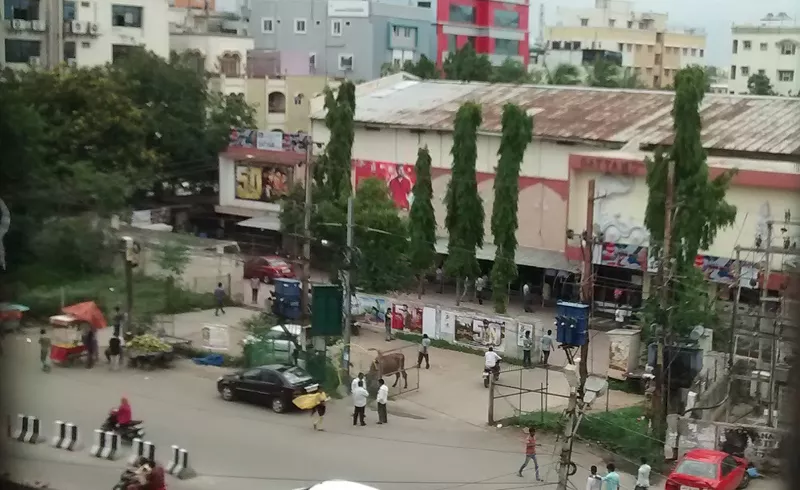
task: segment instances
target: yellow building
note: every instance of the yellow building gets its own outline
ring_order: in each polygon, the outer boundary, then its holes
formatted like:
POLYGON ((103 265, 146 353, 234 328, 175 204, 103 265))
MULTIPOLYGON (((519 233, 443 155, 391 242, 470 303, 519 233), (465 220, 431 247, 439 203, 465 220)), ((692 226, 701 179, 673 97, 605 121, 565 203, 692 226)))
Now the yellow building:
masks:
POLYGON ((676 71, 692 64, 705 65, 706 34, 700 29, 676 29, 667 26, 668 14, 634 11, 632 2, 621 0, 595 0, 595 8, 573 9, 559 9, 556 24, 545 27, 546 52, 541 61, 550 68, 560 63, 583 64, 584 50, 600 50, 620 53, 622 67, 630 74, 635 73, 642 84, 647 87, 660 88, 672 85, 676 71))
POLYGON ((325 87, 333 82, 324 76, 307 75, 287 76, 276 78, 265 77, 255 78, 249 78, 245 80, 246 89, 245 94, 246 101, 256 108, 256 123, 258 129, 268 131, 279 130, 290 133, 303 132, 310 132, 309 105, 310 100, 322 93, 325 87))

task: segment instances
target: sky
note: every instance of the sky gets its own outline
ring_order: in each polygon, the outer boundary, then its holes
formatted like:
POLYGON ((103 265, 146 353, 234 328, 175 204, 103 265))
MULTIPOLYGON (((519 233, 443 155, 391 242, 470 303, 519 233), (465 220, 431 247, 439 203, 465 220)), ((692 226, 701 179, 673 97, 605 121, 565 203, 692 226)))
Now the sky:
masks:
MULTIPOLYGON (((709 64, 725 68, 730 65, 731 45, 731 34, 730 29, 732 24, 755 24, 768 13, 785 12, 800 25, 800 0, 635 0, 635 9, 641 11, 665 12, 669 14, 669 23, 683 27, 701 27, 707 31, 707 55, 709 64)), ((540 5, 545 4, 545 23, 555 23, 557 7, 574 8, 585 8, 594 6, 594 0, 531 0, 530 14, 531 40, 535 39, 538 33, 538 21, 540 5)), ((217 0, 218 9, 235 11, 238 0, 217 0)), ((250 0, 256 2, 260 0, 250 0)))

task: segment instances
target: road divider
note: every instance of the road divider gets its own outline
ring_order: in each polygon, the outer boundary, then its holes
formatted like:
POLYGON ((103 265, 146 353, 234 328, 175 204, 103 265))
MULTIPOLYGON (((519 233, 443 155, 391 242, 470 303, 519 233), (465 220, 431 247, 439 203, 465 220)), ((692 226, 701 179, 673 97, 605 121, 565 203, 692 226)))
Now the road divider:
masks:
POLYGON ((51 445, 56 448, 71 451, 78 449, 78 438, 79 440, 78 428, 75 424, 59 421, 55 421, 54 426, 55 431, 52 440, 51 445))
POLYGON ((138 438, 135 438, 132 443, 132 453, 127 462, 132 465, 135 464, 138 458, 143 457, 155 462, 155 445, 148 441, 144 441, 138 438))
POLYGON ((94 445, 91 447, 90 452, 91 456, 101 459, 114 460, 117 458, 120 447, 119 443, 120 438, 118 433, 111 431, 104 431, 98 429, 94 431, 94 445))
POLYGON ((167 468, 167 472, 171 475, 183 480, 192 478, 196 476, 196 472, 189 466, 188 457, 188 453, 185 449, 173 444, 172 449, 172 459, 167 468))
POLYGON ((12 436, 13 439, 21 442, 33 444, 40 442, 41 438, 41 426, 39 418, 32 416, 22 414, 18 414, 18 426, 12 436))

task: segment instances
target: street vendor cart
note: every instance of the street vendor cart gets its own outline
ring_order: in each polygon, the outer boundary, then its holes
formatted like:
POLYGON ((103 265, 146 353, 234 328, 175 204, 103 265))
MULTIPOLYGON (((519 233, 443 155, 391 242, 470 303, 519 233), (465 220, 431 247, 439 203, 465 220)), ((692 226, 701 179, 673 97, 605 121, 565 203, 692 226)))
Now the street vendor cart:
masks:
POLYGON ((87 348, 83 341, 84 333, 89 329, 99 330, 108 326, 98 306, 93 302, 85 302, 69 306, 62 309, 62 314, 50 317, 50 323, 53 327, 52 342, 50 357, 52 363, 63 366, 69 366, 86 354, 87 348))

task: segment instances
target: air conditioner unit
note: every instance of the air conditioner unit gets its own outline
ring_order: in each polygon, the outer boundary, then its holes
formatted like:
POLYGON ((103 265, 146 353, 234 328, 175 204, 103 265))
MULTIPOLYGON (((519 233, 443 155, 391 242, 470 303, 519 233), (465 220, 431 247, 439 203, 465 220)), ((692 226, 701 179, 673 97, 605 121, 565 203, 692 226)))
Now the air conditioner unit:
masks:
POLYGON ((11 25, 12 29, 17 30, 23 30, 25 27, 26 22, 24 20, 18 19, 13 19, 11 23, 11 25))
POLYGON ((99 26, 98 24, 94 22, 90 22, 89 24, 88 22, 88 32, 92 35, 97 35, 99 31, 99 26))
POLYGON ((70 24, 70 31, 75 34, 82 34, 86 32, 86 23, 84 23, 80 21, 76 21, 72 20, 70 24))
POLYGON ((38 57, 30 57, 29 60, 29 65, 36 67, 40 66, 40 58, 38 57))
POLYGON ((44 32, 46 29, 46 24, 44 21, 40 20, 35 20, 31 22, 32 30, 40 32, 44 32))

